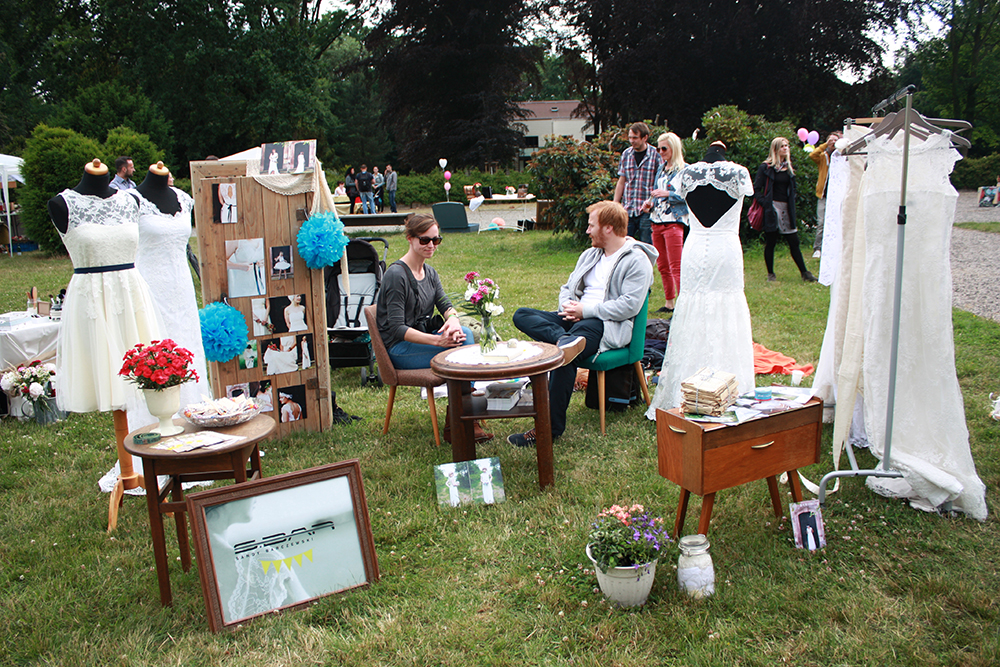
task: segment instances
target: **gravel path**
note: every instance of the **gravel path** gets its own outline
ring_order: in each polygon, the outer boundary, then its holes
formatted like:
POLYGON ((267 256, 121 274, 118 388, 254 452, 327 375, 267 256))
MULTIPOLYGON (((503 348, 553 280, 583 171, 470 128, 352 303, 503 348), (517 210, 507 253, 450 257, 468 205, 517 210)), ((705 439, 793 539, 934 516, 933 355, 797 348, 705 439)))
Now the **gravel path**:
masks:
MULTIPOLYGON (((952 235, 951 252, 953 287, 953 306, 1000 323, 1000 234, 955 227, 952 235)), ((977 204, 977 193, 973 191, 960 191, 955 222, 1000 222, 1000 207, 979 208, 977 204)))

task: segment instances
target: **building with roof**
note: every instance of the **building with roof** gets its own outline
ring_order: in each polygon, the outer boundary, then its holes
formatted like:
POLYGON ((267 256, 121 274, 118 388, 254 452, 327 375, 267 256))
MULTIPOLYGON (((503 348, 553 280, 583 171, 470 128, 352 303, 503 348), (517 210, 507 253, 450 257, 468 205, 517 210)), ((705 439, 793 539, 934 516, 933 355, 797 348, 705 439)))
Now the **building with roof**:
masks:
POLYGON ((520 122, 525 127, 523 144, 517 160, 517 168, 523 170, 530 159, 532 154, 547 143, 546 138, 550 136, 571 137, 577 141, 592 140, 595 136, 587 133, 592 130, 589 120, 583 117, 573 117, 573 113, 580 105, 579 100, 559 100, 555 101, 536 101, 520 102, 519 107, 530 114, 520 122))

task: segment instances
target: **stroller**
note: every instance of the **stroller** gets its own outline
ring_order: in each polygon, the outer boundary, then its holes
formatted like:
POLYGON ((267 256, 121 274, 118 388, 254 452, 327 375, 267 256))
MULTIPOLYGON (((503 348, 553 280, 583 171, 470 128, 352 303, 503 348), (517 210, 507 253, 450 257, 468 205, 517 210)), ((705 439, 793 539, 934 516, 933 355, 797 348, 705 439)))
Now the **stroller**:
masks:
POLYGON ((363 308, 375 302, 386 266, 388 243, 384 239, 375 237, 365 237, 351 240, 346 248, 350 288, 350 294, 344 294, 340 263, 325 269, 325 280, 330 368, 361 367, 361 384, 373 383, 377 386, 381 386, 363 308), (382 259, 371 242, 381 242, 384 246, 382 259))

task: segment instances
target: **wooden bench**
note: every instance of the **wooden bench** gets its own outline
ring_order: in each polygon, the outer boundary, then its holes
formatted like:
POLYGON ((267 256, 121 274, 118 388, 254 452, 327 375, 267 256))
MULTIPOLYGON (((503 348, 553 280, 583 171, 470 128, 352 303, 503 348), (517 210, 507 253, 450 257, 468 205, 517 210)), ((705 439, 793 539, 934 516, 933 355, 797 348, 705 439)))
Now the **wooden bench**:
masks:
POLYGON ((403 211, 398 213, 360 214, 356 214, 340 215, 340 219, 346 227, 365 227, 388 226, 399 226, 403 225, 406 218, 413 213, 410 211, 403 211))

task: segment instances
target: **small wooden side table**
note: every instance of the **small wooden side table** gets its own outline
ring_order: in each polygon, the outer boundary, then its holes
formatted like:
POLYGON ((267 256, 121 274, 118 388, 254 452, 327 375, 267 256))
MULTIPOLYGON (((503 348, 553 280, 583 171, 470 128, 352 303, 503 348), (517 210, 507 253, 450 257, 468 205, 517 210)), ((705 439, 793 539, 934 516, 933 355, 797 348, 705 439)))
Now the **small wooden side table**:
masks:
POLYGON ((533 417, 536 436, 536 451, 540 489, 554 483, 554 462, 548 392, 548 371, 562 366, 563 352, 556 345, 532 341, 523 343, 541 348, 540 353, 525 359, 493 364, 464 364, 448 360, 457 347, 437 354, 431 361, 431 368, 434 373, 447 380, 449 399, 453 461, 476 460, 476 445, 474 435, 474 421, 482 419, 533 417), (533 407, 516 406, 508 411, 487 410, 487 399, 463 394, 463 388, 476 381, 516 378, 525 376, 530 377, 533 394, 533 407))
POLYGON ((800 502, 803 496, 796 469, 819 462, 822 421, 822 401, 814 396, 803 407, 774 414, 733 426, 695 422, 685 419, 677 409, 657 410, 658 473, 682 487, 673 535, 680 537, 683 527, 690 493, 703 496, 698 532, 707 535, 716 492, 761 479, 767 480, 775 516, 781 517, 783 509, 778 492, 777 475, 788 472, 793 501, 800 502))
MULTIPOLYGON (((230 435, 244 437, 240 442, 209 449, 200 449, 184 452, 155 449, 154 445, 170 441, 169 437, 152 444, 133 444, 133 436, 157 428, 153 424, 129 433, 124 442, 125 450, 141 458, 147 487, 146 495, 161 604, 168 607, 172 601, 162 514, 174 512, 182 566, 185 573, 190 569, 191 559, 182 484, 190 482, 232 479, 239 483, 262 477, 258 443, 276 430, 276 423, 272 417, 262 414, 249 421, 239 425, 211 430, 230 435), (156 488, 159 475, 169 475, 170 479, 163 489, 156 488), (172 501, 165 500, 169 492, 172 501)), ((175 423, 184 425, 184 433, 209 430, 175 418, 175 423)))

